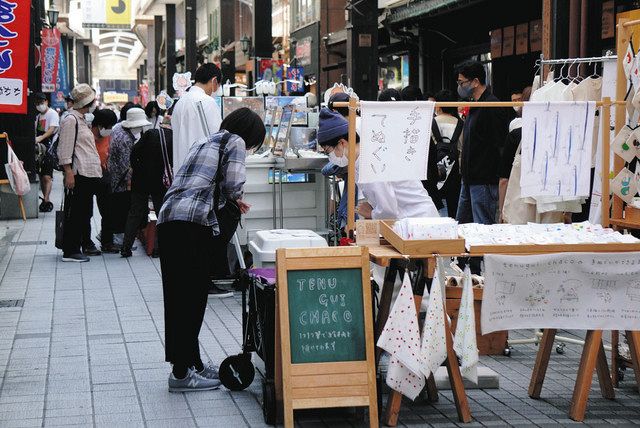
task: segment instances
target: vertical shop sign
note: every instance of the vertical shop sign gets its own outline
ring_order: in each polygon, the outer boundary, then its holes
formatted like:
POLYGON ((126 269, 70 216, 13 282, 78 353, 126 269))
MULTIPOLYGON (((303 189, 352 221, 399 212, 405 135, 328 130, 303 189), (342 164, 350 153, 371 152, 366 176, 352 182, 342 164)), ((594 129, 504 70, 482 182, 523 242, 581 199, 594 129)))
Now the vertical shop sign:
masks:
POLYGON ((496 29, 491 31, 490 36, 491 56, 493 60, 502 56, 502 29, 496 29))
POLYGON ((26 1, 12 2, 5 0, 0 0, 0 113, 10 113, 27 114, 27 94, 30 30, 30 13, 31 3, 26 1))
POLYGON ((55 28, 52 29, 48 28, 42 30, 41 61, 42 73, 42 92, 49 93, 54 92, 56 89, 60 51, 60 32, 55 28))
POLYGON ((52 93, 51 98, 51 108, 57 108, 63 109, 66 107, 65 96, 69 94, 70 90, 67 72, 66 58, 62 49, 60 49, 59 59, 59 63, 56 84, 56 90, 52 93))
POLYGON ((525 24, 520 24, 516 26, 516 48, 515 46, 516 54, 519 55, 526 54, 528 51, 528 27, 529 27, 528 23, 523 23, 525 24))
POLYGON ((287 81, 286 86, 287 84, 287 92, 291 93, 292 92, 299 92, 304 91, 304 67, 290 67, 287 71, 287 80, 295 80, 299 83, 295 83, 287 81))
POLYGON ((601 39, 608 39, 614 37, 615 33, 615 23, 614 0, 604 1, 602 4, 602 16, 601 20, 602 24, 601 31, 601 39))
POLYGON ((514 54, 514 42, 515 30, 513 26, 503 28, 502 34, 503 32, 502 49, 502 56, 510 56, 514 54))
POLYGON ((530 42, 530 46, 531 52, 536 52, 542 50, 542 20, 534 20, 529 23, 530 42))

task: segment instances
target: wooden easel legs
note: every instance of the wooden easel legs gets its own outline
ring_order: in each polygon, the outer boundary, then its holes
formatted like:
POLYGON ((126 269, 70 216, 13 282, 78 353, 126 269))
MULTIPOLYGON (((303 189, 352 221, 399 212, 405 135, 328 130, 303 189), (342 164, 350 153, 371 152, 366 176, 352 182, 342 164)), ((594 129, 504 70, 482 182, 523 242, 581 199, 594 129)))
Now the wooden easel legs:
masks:
MULTIPOLYGON (((574 421, 583 421, 585 413, 594 370, 597 370, 601 392, 604 398, 613 399, 615 394, 602 342, 602 331, 590 329, 587 333, 578 372, 569 414, 574 421)), ((543 332, 529 388, 529 397, 539 399, 557 330, 548 329, 543 332)))

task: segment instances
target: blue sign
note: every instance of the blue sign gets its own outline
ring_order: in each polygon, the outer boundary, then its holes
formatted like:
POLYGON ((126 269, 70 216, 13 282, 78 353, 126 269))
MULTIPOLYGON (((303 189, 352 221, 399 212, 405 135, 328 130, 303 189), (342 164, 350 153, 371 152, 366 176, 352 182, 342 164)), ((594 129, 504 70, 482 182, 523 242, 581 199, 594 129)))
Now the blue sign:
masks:
POLYGON ((292 83, 288 81, 286 82, 287 88, 287 93, 298 92, 304 92, 304 67, 290 67, 287 71, 287 80, 295 80, 300 83, 292 83))
POLYGON ((55 109, 58 108, 65 109, 66 107, 65 97, 69 94, 70 90, 67 69, 66 57, 65 56, 62 47, 59 54, 59 64, 56 85, 56 90, 51 95, 51 107, 55 109))

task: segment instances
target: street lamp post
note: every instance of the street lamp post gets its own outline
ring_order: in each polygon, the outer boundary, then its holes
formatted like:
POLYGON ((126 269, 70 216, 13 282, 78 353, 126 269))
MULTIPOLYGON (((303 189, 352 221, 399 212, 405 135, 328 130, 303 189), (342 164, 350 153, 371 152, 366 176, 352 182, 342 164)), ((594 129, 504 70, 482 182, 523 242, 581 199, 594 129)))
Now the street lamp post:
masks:
POLYGON ((51 28, 55 28, 57 24, 59 15, 59 12, 56 7, 53 0, 50 0, 50 4, 47 13, 49 24, 51 28))

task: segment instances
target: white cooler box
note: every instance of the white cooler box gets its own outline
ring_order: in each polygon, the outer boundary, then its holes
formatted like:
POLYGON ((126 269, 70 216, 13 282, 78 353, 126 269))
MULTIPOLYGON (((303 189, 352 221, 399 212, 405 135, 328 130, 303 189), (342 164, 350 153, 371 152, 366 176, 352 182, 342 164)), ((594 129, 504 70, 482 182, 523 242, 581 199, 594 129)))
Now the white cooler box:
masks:
POLYGON ((280 248, 300 248, 327 247, 328 245, 324 238, 310 230, 296 230, 279 229, 273 230, 257 231, 255 239, 249 242, 249 249, 253 257, 253 264, 255 268, 262 268, 275 267, 276 250, 280 248))

